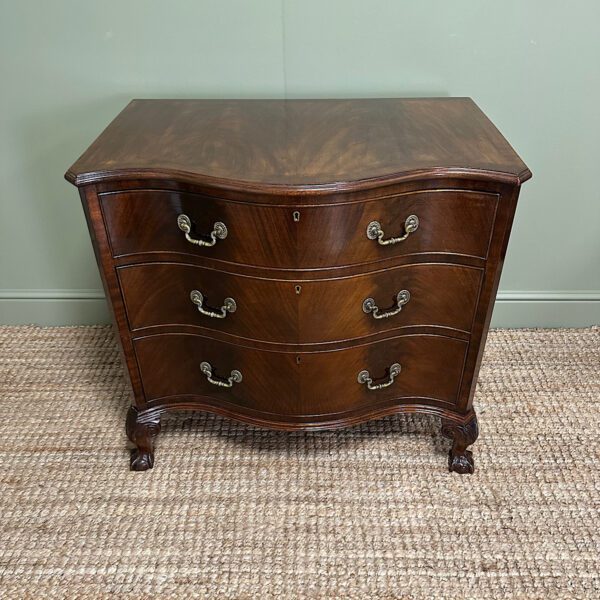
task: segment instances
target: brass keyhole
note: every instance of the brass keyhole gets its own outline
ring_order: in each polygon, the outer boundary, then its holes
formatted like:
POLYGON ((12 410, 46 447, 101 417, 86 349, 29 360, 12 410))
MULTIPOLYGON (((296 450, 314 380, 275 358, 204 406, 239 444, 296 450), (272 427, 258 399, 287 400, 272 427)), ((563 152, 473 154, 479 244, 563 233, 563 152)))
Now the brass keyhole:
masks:
POLYGON ((301 292, 301 287, 300 285, 296 285, 295 287, 295 291, 298 296, 301 292))
POLYGON ((294 222, 299 222, 300 218, 300 212, 298 211, 294 211, 293 214, 293 218, 294 222))

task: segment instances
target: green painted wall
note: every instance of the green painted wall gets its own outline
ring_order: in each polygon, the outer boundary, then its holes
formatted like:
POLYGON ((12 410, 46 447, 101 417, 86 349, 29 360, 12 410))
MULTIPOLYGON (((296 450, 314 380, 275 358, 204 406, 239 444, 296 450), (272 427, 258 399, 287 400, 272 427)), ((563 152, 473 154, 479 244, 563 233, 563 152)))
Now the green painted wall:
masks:
POLYGON ((61 178, 66 169, 131 97, 338 97, 450 95, 471 96, 495 122, 532 169, 535 178, 524 186, 494 317, 495 325, 583 325, 600 321, 600 188, 595 181, 600 162, 600 4, 595 0, 503 0, 421 0, 417 1, 313 0, 169 0, 105 0, 96 3, 71 0, 0 0, 0 322, 55 324, 100 322, 108 317, 77 192, 61 178))

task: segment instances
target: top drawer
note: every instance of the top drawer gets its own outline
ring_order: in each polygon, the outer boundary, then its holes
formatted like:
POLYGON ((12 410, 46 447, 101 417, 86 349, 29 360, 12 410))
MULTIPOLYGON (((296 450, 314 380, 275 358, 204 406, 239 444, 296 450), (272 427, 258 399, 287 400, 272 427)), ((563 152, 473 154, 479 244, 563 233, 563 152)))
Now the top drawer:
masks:
POLYGON ((415 192, 360 202, 314 206, 287 206, 237 202, 181 192, 152 190, 101 193, 101 204, 114 256, 162 252, 178 253, 260 267, 288 269, 316 269, 379 261, 399 256, 429 253, 459 255, 486 258, 498 199, 498 195, 484 192, 447 190, 415 192), (418 220, 418 227, 410 233, 406 227, 407 219, 414 215, 418 220), (379 224, 381 240, 377 239, 375 221, 379 224), (199 240, 213 245, 195 244, 192 240, 199 240), (225 224, 226 233, 219 227, 216 223, 225 224), (189 224, 189 231, 184 231, 186 220, 189 224), (390 238, 401 238, 395 242, 389 242, 390 238))

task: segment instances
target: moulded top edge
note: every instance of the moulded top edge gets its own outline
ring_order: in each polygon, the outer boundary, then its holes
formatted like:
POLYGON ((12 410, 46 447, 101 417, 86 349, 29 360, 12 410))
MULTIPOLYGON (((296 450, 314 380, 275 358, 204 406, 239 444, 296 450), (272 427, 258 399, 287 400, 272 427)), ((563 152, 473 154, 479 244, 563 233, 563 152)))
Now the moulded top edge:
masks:
POLYGON ((375 178, 352 181, 336 181, 328 183, 316 183, 286 184, 267 182, 229 180, 211 176, 165 169, 125 169, 90 172, 76 174, 70 170, 66 172, 65 179, 77 187, 104 182, 124 180, 163 180, 235 191, 255 192, 265 194, 290 194, 343 192, 365 190, 399 183, 443 178, 488 181, 516 185, 520 185, 532 177, 530 170, 526 168, 519 174, 485 170, 453 168, 439 168, 388 175, 375 178))

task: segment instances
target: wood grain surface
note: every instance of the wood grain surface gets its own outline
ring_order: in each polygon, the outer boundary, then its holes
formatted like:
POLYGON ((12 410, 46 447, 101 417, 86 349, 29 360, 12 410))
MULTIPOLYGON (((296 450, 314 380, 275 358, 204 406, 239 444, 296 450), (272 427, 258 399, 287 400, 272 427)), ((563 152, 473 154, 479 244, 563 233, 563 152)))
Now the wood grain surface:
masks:
POLYGON ((274 206, 230 201, 194 194, 149 190, 101 194, 101 202, 113 253, 116 257, 142 253, 169 252, 217 260, 229 263, 286 269, 314 269, 352 265, 403 256, 425 254, 456 254, 486 259, 498 197, 496 194, 465 190, 426 191, 395 195, 365 202, 341 203, 305 207, 296 205, 291 198, 286 205, 274 206), (419 228, 402 243, 384 246, 367 237, 367 226, 374 221, 380 222, 386 238, 404 235, 406 219, 412 215, 419 217, 419 228), (227 237, 209 248, 191 244, 177 225, 177 216, 187 214, 192 224, 191 237, 208 241, 215 222, 223 222, 227 228, 227 237))
POLYGON ((317 187, 336 188, 348 183, 392 181, 412 172, 463 170, 488 172, 516 183, 531 177, 528 169, 507 142, 470 98, 428 98, 421 99, 275 100, 133 100, 69 170, 66 177, 78 185, 111 178, 164 177, 184 178, 195 183, 210 182, 228 187, 317 187))
POLYGON ((312 422, 336 420, 341 414, 350 419, 355 411, 363 413, 369 408, 380 410, 382 406, 400 402, 427 403, 452 409, 456 401, 468 342, 444 336, 399 336, 383 341, 343 350, 310 353, 276 352, 246 348, 238 344, 228 344, 196 335, 167 334, 136 338, 135 345, 147 399, 151 406, 157 403, 207 397, 246 409, 263 413, 264 420, 285 424, 289 417, 306 417, 312 422), (398 362, 403 369, 392 385, 381 390, 371 391, 357 381, 358 372, 367 369, 376 384, 389 380, 389 366, 398 362), (208 361, 214 369, 214 378, 225 380, 235 368, 242 373, 243 381, 227 389, 210 384, 199 368, 202 361, 208 361))
POLYGON ((286 280, 241 276, 181 263, 147 263, 117 268, 131 330, 161 326, 186 325, 228 333, 232 336, 268 342, 299 344, 342 341, 407 327, 438 327, 470 333, 483 271, 477 268, 443 263, 406 265, 359 276, 330 279, 308 279, 286 280), (375 319, 372 314, 363 312, 363 301, 372 297, 382 312, 397 308, 397 294, 406 289, 411 297, 399 313, 387 318, 375 319), (205 299, 203 308, 220 314, 225 298, 234 298, 237 310, 221 319, 201 314, 189 296, 194 289, 200 291, 205 299))

